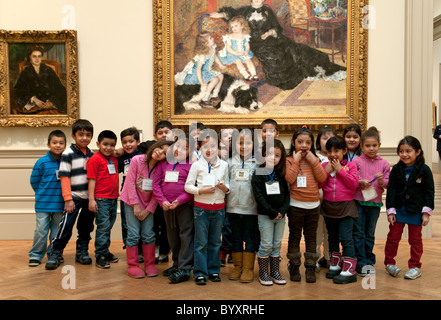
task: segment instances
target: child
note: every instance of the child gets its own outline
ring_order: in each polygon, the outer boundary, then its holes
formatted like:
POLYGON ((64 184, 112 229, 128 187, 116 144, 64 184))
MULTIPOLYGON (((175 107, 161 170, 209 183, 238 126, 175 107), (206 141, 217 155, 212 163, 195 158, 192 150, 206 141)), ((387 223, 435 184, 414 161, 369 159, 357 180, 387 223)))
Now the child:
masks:
POLYGON ((354 196, 358 211, 358 216, 355 220, 353 235, 354 245, 357 258, 357 265, 356 270, 358 275, 365 276, 369 270, 362 268, 367 265, 374 266, 376 259, 373 250, 375 242, 375 229, 382 205, 382 195, 388 184, 390 171, 390 163, 377 154, 381 145, 379 132, 375 127, 371 127, 361 135, 361 143, 362 155, 354 160, 359 176, 359 185, 354 196))
MULTIPOLYGON (((321 248, 323 245, 323 256, 318 260, 317 264, 316 271, 320 271, 320 267, 329 268, 329 263, 330 259, 329 254, 328 235, 323 217, 320 213, 318 222, 317 233, 317 238, 316 243, 317 253, 320 257, 321 253, 321 248)), ((325 127, 321 128, 318 133, 316 141, 316 153, 321 163, 328 162, 326 147, 326 143, 329 139, 329 138, 337 135, 336 131, 332 128, 325 125, 325 127)), ((323 193, 320 188, 320 198, 323 199, 323 193)))
POLYGON ((193 265, 194 245, 193 241, 194 233, 193 204, 193 195, 188 194, 184 189, 185 183, 192 164, 188 161, 189 153, 189 145, 188 138, 179 138, 168 151, 167 161, 161 161, 156 168, 153 181, 153 193, 160 207, 162 207, 167 228, 168 241, 171 247, 173 266, 162 273, 173 283, 177 283, 189 280, 191 270, 193 265))
POLYGON ((291 281, 301 281, 299 269, 301 262, 300 241, 302 237, 302 229, 305 241, 304 265, 306 269, 306 282, 311 283, 316 282, 315 270, 317 261, 319 257, 316 252, 316 233, 320 212, 320 196, 318 184, 324 182, 327 177, 326 173, 315 153, 314 140, 313 133, 307 127, 303 127, 296 130, 293 135, 291 142, 290 156, 286 159, 286 180, 289 184, 290 202, 290 206, 288 212, 289 233, 288 250, 287 256, 289 260, 288 267, 291 281))
POLYGON ((345 127, 343 134, 347 147, 347 160, 350 162, 354 161, 353 160, 361 155, 360 141, 361 135, 362 134, 360 126, 354 123, 355 124, 350 124, 345 127))
POLYGON ((426 226, 429 222, 431 214, 434 208, 434 184, 432 172, 425 162, 421 145, 418 139, 412 136, 407 136, 398 143, 397 152, 401 160, 392 168, 390 175, 386 200, 386 204, 389 224, 389 230, 385 247, 385 264, 387 272, 393 276, 397 276, 401 269, 396 266, 395 257, 397 253, 399 242, 405 225, 407 224, 411 256, 408 262, 409 269, 404 276, 407 279, 415 279, 421 276, 421 258, 423 250, 422 235, 421 237, 422 226, 426 226))
POLYGON ((32 267, 40 265, 41 261, 46 253, 48 235, 51 242, 57 232, 64 208, 64 200, 62 196, 60 180, 58 175, 61 155, 66 147, 66 135, 60 130, 53 130, 48 137, 48 145, 49 150, 46 155, 38 160, 35 164, 31 173, 30 182, 35 194, 36 228, 34 234, 33 245, 29 252, 29 266, 32 267))
MULTIPOLYGON (((221 267, 226 265, 228 255, 228 263, 233 263, 232 255, 231 232, 231 228, 228 216, 226 214, 224 223, 222 229, 222 241, 220 251, 220 259, 221 267)), ((232 139, 233 133, 236 129, 232 126, 227 126, 222 128, 220 133, 219 152, 219 158, 223 160, 228 162, 228 159, 232 157, 232 153, 233 149, 232 144, 232 139)))
POLYGON ((249 42, 250 38, 250 30, 247 22, 243 16, 235 16, 228 22, 230 34, 223 35, 224 49, 219 52, 220 61, 226 65, 230 65, 234 63, 244 78, 249 81, 258 81, 259 79, 256 73, 256 69, 251 59, 254 55, 250 50, 250 46, 249 42), (245 65, 247 66, 249 73, 246 71, 245 65))
POLYGON ((261 123, 260 127, 262 131, 262 142, 266 142, 268 138, 277 139, 279 135, 279 131, 278 124, 275 120, 271 119, 266 119, 261 123))
POLYGON ((220 275, 220 264, 219 260, 220 250, 222 225, 225 218, 225 196, 229 191, 228 163, 218 158, 218 148, 217 135, 212 129, 206 129, 200 133, 199 137, 202 156, 199 160, 192 164, 185 186, 185 191, 194 195, 194 219, 195 227, 194 250, 194 267, 193 274, 197 285, 205 285, 207 278, 212 281, 216 282, 221 281, 220 275))
POLYGON ((105 269, 110 267, 109 261, 115 263, 119 259, 109 252, 111 230, 116 219, 117 211, 117 202, 119 195, 118 159, 111 156, 114 152, 117 141, 116 135, 113 131, 107 130, 103 130, 98 136, 97 146, 99 151, 92 156, 87 163, 88 193, 89 191, 89 210, 95 213, 96 219, 95 254, 97 267, 105 269))
POLYGON ((218 96, 223 80, 223 74, 213 69, 213 63, 216 62, 222 70, 226 68, 221 62, 216 52, 216 47, 214 39, 210 32, 203 32, 197 35, 194 51, 195 56, 186 66, 183 71, 176 74, 175 80, 178 85, 187 84, 191 85, 200 84, 201 88, 202 99, 199 105, 204 108, 212 108, 221 102, 218 96))
MULTIPOLYGON (((122 191, 124 184, 126 175, 128 171, 132 158, 136 155, 143 154, 139 149, 140 141, 140 137, 138 129, 135 127, 131 127, 123 130, 120 134, 121 142, 123 149, 123 155, 118 158, 118 172, 123 174, 123 178, 121 188, 122 191)), ((125 215, 124 204, 121 200, 120 204, 121 222, 122 232, 122 236, 124 247, 126 246, 127 230, 127 225, 125 215)), ((142 248, 140 254, 142 254, 142 248)))
POLYGON ((258 230, 257 207, 251 187, 251 179, 258 164, 253 156, 253 130, 245 128, 240 131, 236 130, 233 134, 233 157, 228 160, 229 178, 229 185, 230 191, 227 196, 226 205, 227 216, 231 227, 231 232, 232 252, 234 268, 229 275, 229 280, 239 280, 244 283, 252 282, 254 278, 254 272, 255 256, 258 249, 259 241, 258 230))
POLYGON ((266 162, 258 168, 266 170, 264 175, 256 170, 252 178, 252 189, 257 204, 259 229, 260 233, 260 245, 257 253, 257 257, 259 268, 259 280, 262 285, 268 286, 274 283, 281 284, 286 283, 281 276, 278 268, 281 246, 285 225, 285 216, 288 210, 290 199, 288 185, 285 179, 286 165, 286 153, 284 145, 281 141, 276 139, 266 154, 266 145, 263 146, 263 155, 266 162), (267 273, 270 268, 270 274, 267 273))
POLYGON ((140 143, 139 147, 138 147, 141 152, 142 153, 146 153, 148 148, 156 142, 159 141, 165 140, 170 141, 174 141, 174 130, 173 132, 174 127, 172 123, 166 120, 160 120, 155 126, 154 140, 148 140, 144 142, 140 143))
POLYGON ((127 223, 127 243, 126 252, 128 268, 128 276, 135 278, 144 278, 146 273, 148 277, 154 277, 158 275, 158 271, 155 265, 155 234, 153 228, 154 221, 153 215, 157 206, 157 202, 152 191, 152 186, 155 169, 160 161, 165 159, 167 150, 172 143, 171 141, 158 141, 149 148, 146 154, 138 155, 132 159, 120 197, 124 203, 127 223), (138 244, 141 239, 144 258, 144 270, 139 268, 138 253, 138 244))
POLYGON ((68 149, 64 151, 61 157, 59 174, 63 198, 65 202, 63 218, 61 220, 59 229, 48 251, 48 260, 45 267, 48 270, 55 270, 64 260, 62 254, 72 234, 72 230, 78 216, 77 228, 78 232, 78 238, 76 244, 76 254, 75 261, 81 264, 91 264, 92 260, 88 254, 88 249, 90 238, 90 234, 94 228, 94 214, 88 210, 88 191, 87 168, 86 163, 93 153, 88 147, 93 137, 93 126, 88 120, 82 119, 78 119, 72 126, 72 137, 75 142, 68 149))
POLYGON ((323 190, 323 200, 321 206, 321 213, 324 217, 328 233, 328 239, 331 256, 331 263, 329 270, 326 274, 326 278, 332 278, 335 283, 344 284, 357 281, 357 276, 355 270, 357 262, 352 235, 354 220, 358 215, 357 208, 353 198, 355 192, 358 185, 358 175, 356 165, 344 158, 347 152, 347 147, 344 138, 338 136, 330 138, 326 144, 326 149, 328 153, 329 162, 323 163, 322 165, 327 173, 327 178, 325 182, 319 185, 323 190), (341 270, 341 261, 343 258, 343 270, 341 270), (340 253, 340 244, 342 248, 342 253, 340 253))

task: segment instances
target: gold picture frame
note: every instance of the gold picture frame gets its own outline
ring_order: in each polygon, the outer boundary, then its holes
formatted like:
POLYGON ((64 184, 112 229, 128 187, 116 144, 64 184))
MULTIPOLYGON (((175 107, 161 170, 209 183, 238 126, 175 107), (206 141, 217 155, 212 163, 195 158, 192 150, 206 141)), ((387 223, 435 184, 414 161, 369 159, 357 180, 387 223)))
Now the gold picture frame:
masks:
MULTIPOLYGON (((282 107, 272 108, 277 112, 251 112, 247 114, 226 113, 194 114, 175 114, 175 81, 174 76, 180 69, 176 67, 177 52, 182 46, 186 46, 191 39, 185 36, 180 37, 180 42, 176 43, 178 29, 182 31, 178 23, 182 24, 188 17, 207 16, 203 2, 194 3, 189 7, 184 0, 153 0, 153 36, 154 48, 153 52, 154 66, 154 124, 162 120, 168 120, 178 128, 186 128, 190 122, 201 122, 210 127, 217 129, 227 125, 240 126, 250 126, 258 128, 263 120, 269 118, 276 120, 279 125, 281 133, 288 133, 299 127, 306 125, 316 131, 325 125, 331 126, 341 132, 347 124, 356 123, 365 131, 367 120, 367 85, 368 63, 368 30, 364 25, 365 14, 363 10, 368 4, 368 0, 347 0, 346 19, 346 50, 342 51, 346 61, 347 75, 344 86, 345 102, 337 112, 332 112, 333 108, 317 105, 312 108, 304 107, 305 112, 281 113, 282 107), (186 9, 197 11, 187 13, 182 11, 186 9)), ((188 20, 188 30, 195 29, 198 21, 188 20)), ((230 1, 229 5, 237 6, 245 0, 239 1, 230 1)), ((229 1, 219 1, 224 4, 229 1)), ((247 0, 244 5, 250 4, 247 0)), ((309 4, 313 1, 306 0, 309 4)), ((273 6, 276 1, 272 0, 273 6)))
POLYGON ((79 117, 78 55, 77 44, 77 32, 73 30, 49 31, 14 31, 0 30, 0 126, 46 127, 51 126, 71 126, 79 117), (33 52, 39 54, 38 67, 32 68, 33 62, 30 58, 33 52), (41 89, 44 85, 45 89, 41 89))

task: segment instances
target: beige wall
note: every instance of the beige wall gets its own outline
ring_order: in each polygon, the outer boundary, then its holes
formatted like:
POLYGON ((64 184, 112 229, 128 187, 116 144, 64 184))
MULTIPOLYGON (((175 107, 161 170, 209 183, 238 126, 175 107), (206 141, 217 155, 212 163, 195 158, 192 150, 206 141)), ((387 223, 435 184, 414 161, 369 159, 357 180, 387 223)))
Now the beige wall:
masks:
MULTIPOLYGON (((66 14, 61 10, 67 5, 72 5, 75 10, 75 21, 78 34, 80 98, 80 117, 91 120, 97 132, 108 128, 118 132, 127 127, 134 125, 143 130, 144 140, 152 137, 153 123, 153 67, 152 4, 150 0, 132 0, 128 1, 108 0, 46 0, 42 2, 23 0, 0 0, 0 29, 13 30, 60 30, 66 14)), ((406 132, 404 107, 405 103, 405 40, 406 0, 371 0, 370 4, 375 8, 376 28, 369 31, 368 112, 368 126, 375 125, 382 133, 382 154, 392 163, 396 163, 395 146, 406 132)), ((34 162, 45 153, 47 135, 53 128, 15 128, 1 127, 0 132, 0 176, 2 183, 0 187, 0 239, 31 239, 34 227, 33 204, 33 194, 29 184, 29 175, 34 162)), ((386 230, 383 224, 378 231, 378 237, 384 237, 386 230)), ((284 141, 289 145, 289 137, 283 137, 284 141)), ((70 136, 69 128, 65 128, 66 135, 70 136)), ((431 124, 417 123, 419 127, 431 124)), ((119 233, 119 226, 114 229, 119 233)))

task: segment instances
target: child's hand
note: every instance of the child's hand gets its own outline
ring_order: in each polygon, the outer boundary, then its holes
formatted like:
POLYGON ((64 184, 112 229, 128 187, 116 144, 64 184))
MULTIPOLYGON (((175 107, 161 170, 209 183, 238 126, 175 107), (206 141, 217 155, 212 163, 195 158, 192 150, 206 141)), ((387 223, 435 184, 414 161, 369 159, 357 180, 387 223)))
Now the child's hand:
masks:
POLYGON ((334 169, 331 162, 328 162, 325 167, 325 171, 328 173, 331 173, 334 169))
POLYGON ((228 187, 224 184, 218 180, 218 184, 215 185, 215 187, 220 189, 221 190, 225 193, 229 191, 228 187))
POLYGON ((89 211, 94 212, 96 213, 98 210, 97 204, 95 200, 96 199, 89 199, 89 206, 88 204, 89 211))
POLYGON ((179 202, 177 199, 173 201, 170 205, 169 209, 172 210, 176 209, 178 207, 179 203, 179 202))
POLYGON ((137 216, 138 220, 142 221, 151 213, 147 210, 141 210, 139 214, 137 216))
POLYGON ((316 155, 315 157, 314 155, 311 151, 307 151, 306 154, 305 159, 306 157, 306 160, 312 164, 314 164, 317 159, 316 155))
POLYGON ((427 213, 423 213, 422 216, 422 226, 426 226, 429 222, 430 218, 430 215, 427 213))
POLYGON ((330 161, 332 165, 332 166, 338 173, 342 168, 340 161, 338 159, 334 159, 330 161))
POLYGON ((215 187, 203 187, 199 189, 199 195, 204 194, 211 194, 215 192, 215 187))
POLYGON ((396 215, 394 214, 389 214, 387 217, 389 223, 393 226, 396 220, 396 215))
POLYGON ((365 188, 370 187, 371 184, 370 184, 368 180, 362 179, 364 180, 359 180, 359 185, 365 188))
POLYGON ((162 204, 162 208, 164 211, 168 211, 170 208, 170 204, 171 206, 170 202, 166 201, 165 200, 162 204))
POLYGON ((64 211, 68 213, 69 214, 73 212, 74 212, 75 206, 75 204, 73 200, 69 200, 65 202, 65 204, 64 211))
POLYGON ((377 178, 378 183, 381 187, 383 185, 384 181, 384 175, 382 173, 378 173, 375 175, 377 178))
POLYGON ((293 158, 295 162, 299 163, 301 160, 303 156, 302 152, 300 151, 296 152, 295 151, 293 158))
POLYGON ((273 220, 279 220, 283 218, 283 215, 280 213, 278 213, 277 217, 273 220))

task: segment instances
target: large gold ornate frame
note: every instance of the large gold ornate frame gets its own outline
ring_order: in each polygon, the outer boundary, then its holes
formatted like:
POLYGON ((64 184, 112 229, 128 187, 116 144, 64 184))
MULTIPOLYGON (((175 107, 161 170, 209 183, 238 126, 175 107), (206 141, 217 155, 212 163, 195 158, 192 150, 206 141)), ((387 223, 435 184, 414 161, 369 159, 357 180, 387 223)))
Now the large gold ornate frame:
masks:
POLYGON ((12 31, 0 30, 0 126, 16 126, 35 127, 58 126, 71 126, 79 117, 79 94, 78 71, 77 34, 75 30, 50 31, 12 31), (11 109, 9 59, 9 45, 14 43, 23 43, 36 44, 53 43, 64 44, 65 63, 66 69, 67 114, 12 114, 11 109))
POLYGON ((177 127, 185 128, 190 122, 197 121, 216 129, 226 125, 232 125, 239 126, 244 125, 258 127, 265 118, 272 118, 278 122, 281 133, 288 133, 305 124, 316 130, 326 124, 332 126, 340 132, 348 123, 356 123, 360 125, 362 130, 366 129, 367 121, 367 85, 368 63, 368 30, 364 25, 363 20, 366 16, 363 12, 363 8, 368 5, 369 0, 348 0, 347 23, 347 66, 346 93, 346 111, 344 115, 338 114, 317 114, 305 116, 300 115, 282 116, 275 114, 260 116, 232 114, 222 114, 215 116, 174 115, 174 64, 173 25, 174 9, 173 0, 153 0, 153 30, 154 48, 153 52, 154 66, 154 124, 163 119, 170 121, 177 127))

